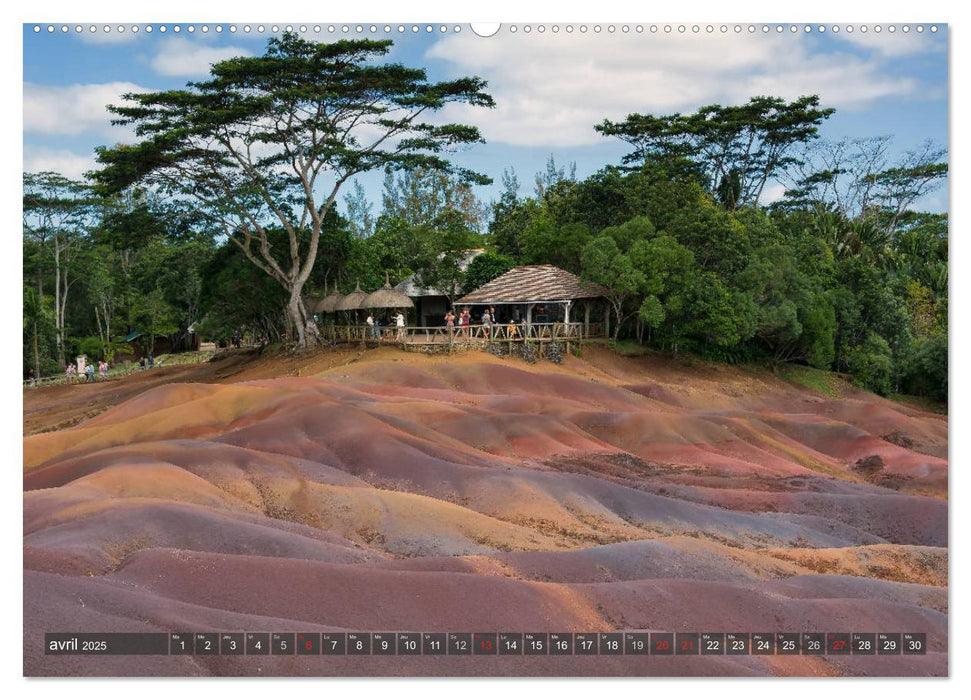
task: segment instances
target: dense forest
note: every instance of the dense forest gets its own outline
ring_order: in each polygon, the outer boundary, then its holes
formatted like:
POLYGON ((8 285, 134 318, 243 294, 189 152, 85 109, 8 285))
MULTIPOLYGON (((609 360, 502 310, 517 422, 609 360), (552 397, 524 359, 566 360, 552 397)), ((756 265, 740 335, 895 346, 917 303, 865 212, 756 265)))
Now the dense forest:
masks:
MULTIPOLYGON (((155 93, 137 108, 114 110, 147 138, 141 145, 100 149, 101 170, 82 183, 51 173, 24 174, 23 372, 43 376, 58 373, 76 353, 109 360, 119 352, 150 352, 161 338, 174 349, 186 347, 191 333, 222 342, 245 336, 301 346, 314 344, 313 319, 293 300, 361 287, 369 291, 416 273, 422 285, 469 291, 519 264, 552 263, 608 288, 612 336, 666 353, 692 353, 723 362, 796 363, 851 374, 860 385, 882 394, 905 393, 947 400, 948 216, 918 209, 926 195, 947 182, 946 152, 929 142, 911 150, 883 135, 829 142, 819 138, 819 127, 834 113, 812 95, 791 102, 761 95, 740 106, 702 105, 692 114, 642 115, 591 125, 606 138, 629 143, 629 155, 584 179, 552 159, 526 188, 511 167, 498 175, 502 194, 490 203, 481 202, 475 187, 489 178, 450 166, 441 148, 482 141, 474 127, 409 123, 396 142, 407 146, 383 158, 329 142, 296 149, 291 159, 331 164, 341 185, 308 204, 306 179, 263 174, 282 165, 271 157, 245 164, 202 155, 188 142, 173 148, 166 93, 155 93), (386 171, 381 202, 371 202, 354 176, 370 170, 386 171), (486 249, 463 271, 463 250, 486 249), (263 215, 281 205, 299 216, 263 215), (156 176, 173 165, 168 181, 156 176)), ((387 42, 338 42, 309 57, 300 39, 272 40, 266 56, 217 64, 212 82, 196 86, 201 105, 234 93, 233 73, 253 70, 243 61, 326 62, 385 52, 387 42)), ((401 76, 401 66, 382 77, 386 98, 399 110, 417 104, 434 109, 454 100, 490 107, 479 79, 427 84, 421 71, 401 76)), ((278 101, 266 100, 201 115, 197 135, 214 122, 239 123, 239 113, 286 109, 278 101)), ((335 100, 333 90, 299 95, 300 101, 335 100)), ((179 119, 193 124, 184 91, 179 91, 179 119)), ((267 94, 286 89, 292 108, 294 84, 262 86, 267 94)), ((382 113, 371 112, 375 122, 403 129, 382 113)))

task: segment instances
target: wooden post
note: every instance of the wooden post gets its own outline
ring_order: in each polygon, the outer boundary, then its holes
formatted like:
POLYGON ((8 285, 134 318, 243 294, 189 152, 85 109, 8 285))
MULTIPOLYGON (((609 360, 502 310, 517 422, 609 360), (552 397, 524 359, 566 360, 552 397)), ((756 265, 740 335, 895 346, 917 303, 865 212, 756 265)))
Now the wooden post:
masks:
POLYGON ((584 335, 589 336, 590 314, 590 310, 591 304, 589 301, 584 301, 584 335))
POLYGON ((609 339, 610 337, 610 310, 611 312, 609 301, 605 301, 605 306, 604 304, 605 312, 604 323, 605 333, 605 337, 609 339))

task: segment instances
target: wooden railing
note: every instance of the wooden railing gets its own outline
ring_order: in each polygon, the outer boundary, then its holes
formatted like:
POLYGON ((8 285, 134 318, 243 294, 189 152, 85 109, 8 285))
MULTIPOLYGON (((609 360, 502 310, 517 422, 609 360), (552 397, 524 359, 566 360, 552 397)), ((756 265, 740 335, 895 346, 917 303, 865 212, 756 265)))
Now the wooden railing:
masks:
POLYGON ((326 325, 319 328, 321 339, 331 342, 368 342, 394 344, 485 344, 491 342, 515 342, 534 341, 541 342, 564 341, 578 341, 588 337, 584 332, 584 324, 580 322, 562 323, 550 323, 473 325, 469 326, 412 326, 400 328, 393 326, 380 326, 370 327, 365 325, 347 326, 326 325))

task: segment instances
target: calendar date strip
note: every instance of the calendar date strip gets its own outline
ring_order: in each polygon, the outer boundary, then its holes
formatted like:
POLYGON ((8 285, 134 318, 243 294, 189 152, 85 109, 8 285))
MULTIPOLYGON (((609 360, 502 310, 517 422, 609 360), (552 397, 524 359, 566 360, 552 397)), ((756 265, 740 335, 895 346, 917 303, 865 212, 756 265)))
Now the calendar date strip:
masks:
POLYGON ((193 632, 152 633, 45 633, 45 654, 50 655, 223 655, 270 656, 293 655, 336 656, 583 656, 812 655, 818 656, 926 654, 926 633, 809 632, 805 633, 687 633, 623 632, 504 633, 500 632, 193 632))

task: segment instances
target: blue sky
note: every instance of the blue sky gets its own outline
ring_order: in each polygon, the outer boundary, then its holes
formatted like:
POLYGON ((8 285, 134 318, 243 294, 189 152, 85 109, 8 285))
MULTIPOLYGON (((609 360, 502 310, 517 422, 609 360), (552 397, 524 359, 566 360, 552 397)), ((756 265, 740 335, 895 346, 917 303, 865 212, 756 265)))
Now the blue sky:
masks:
MULTIPOLYGON (((498 106, 493 110, 453 107, 442 116, 479 125, 487 141, 455 155, 456 162, 492 176, 496 184, 477 189, 486 203, 497 194, 501 170, 512 165, 519 177, 522 195, 531 193, 533 178, 551 153, 561 166, 575 161, 581 178, 620 160, 627 146, 594 133, 592 126, 604 118, 621 119, 630 112, 654 113, 689 112, 706 103, 738 104, 759 93, 791 98, 814 92, 838 112, 820 129, 824 139, 893 135, 896 154, 915 147, 928 138, 946 148, 948 133, 947 82, 947 29, 903 32, 898 24, 895 31, 842 31, 790 31, 791 25, 756 26, 756 32, 717 25, 667 33, 661 24, 654 33, 648 25, 622 27, 579 30, 533 24, 529 33, 506 24, 494 37, 477 37, 463 24, 460 32, 445 32, 391 28, 363 26, 363 35, 395 40, 389 60, 424 66, 433 80, 471 74, 485 78, 498 106)), ((128 91, 171 89, 205 77, 211 63, 233 55, 262 53, 273 26, 231 33, 228 25, 208 25, 209 32, 173 24, 124 32, 68 28, 36 33, 32 23, 24 26, 24 169, 33 171, 52 168, 74 178, 93 166, 94 146, 134 140, 130 130, 111 126, 104 105, 128 91)), ((936 212, 947 210, 947 191, 944 187, 921 203, 936 212)), ((378 201, 381 175, 361 179, 369 195, 378 201)), ((318 36, 309 25, 306 36, 327 40, 341 35, 341 24, 332 35, 324 24, 318 36)))

